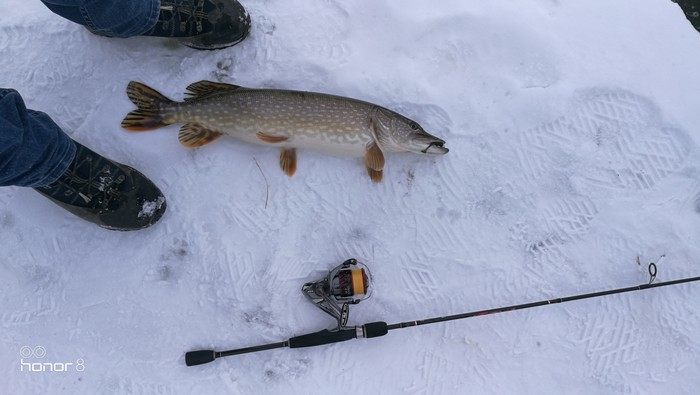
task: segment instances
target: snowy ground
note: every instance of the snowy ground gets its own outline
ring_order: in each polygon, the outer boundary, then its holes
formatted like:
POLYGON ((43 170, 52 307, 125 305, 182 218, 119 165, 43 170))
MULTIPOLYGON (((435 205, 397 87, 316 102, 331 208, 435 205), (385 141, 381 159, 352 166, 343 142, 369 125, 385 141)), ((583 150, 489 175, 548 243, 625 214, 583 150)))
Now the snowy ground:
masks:
POLYGON ((697 394, 700 383, 700 287, 697 283, 389 332, 389 336, 308 349, 284 349, 228 358, 198 367, 184 366, 185 351, 211 347, 221 350, 277 341, 332 326, 330 318, 303 300, 300 285, 352 256, 371 267, 376 285, 373 297, 352 310, 351 322, 397 322, 647 283, 646 263, 660 258, 658 282, 700 274, 700 153, 699 146, 700 36, 669 0, 388 1, 246 0, 253 22, 253 34, 241 45, 217 52, 199 52, 159 39, 103 39, 48 12, 39 1, 10 0, 0 3, 0 86, 18 88, 31 108, 46 111, 77 140, 110 157, 141 169, 163 189, 170 207, 160 223, 142 232, 114 233, 74 218, 28 188, 0 189, 0 379, 7 394, 332 394, 697 394), (204 78, 248 86, 320 91, 363 99, 399 110, 448 142, 450 153, 442 158, 389 155, 383 184, 371 184, 360 161, 301 151, 298 174, 290 179, 278 169, 278 151, 225 138, 195 151, 178 144, 176 126, 141 134, 125 133, 118 124, 133 107, 124 93, 129 80, 139 80, 178 100, 187 85, 204 78), (26 372, 21 366, 23 346, 46 351, 44 358, 29 356, 23 360, 73 364, 68 372, 26 372))

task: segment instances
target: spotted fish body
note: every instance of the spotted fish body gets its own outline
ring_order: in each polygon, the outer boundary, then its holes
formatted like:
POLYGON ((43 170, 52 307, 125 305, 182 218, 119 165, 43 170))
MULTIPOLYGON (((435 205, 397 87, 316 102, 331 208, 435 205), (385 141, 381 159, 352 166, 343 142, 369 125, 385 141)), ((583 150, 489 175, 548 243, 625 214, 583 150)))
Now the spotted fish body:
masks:
POLYGON ((363 156, 367 145, 374 141, 369 125, 369 116, 373 107, 367 103, 350 101, 341 97, 311 93, 275 90, 254 90, 250 89, 230 94, 226 98, 215 96, 176 104, 171 110, 178 122, 189 122, 193 120, 209 127, 250 143, 269 144, 258 137, 258 131, 270 136, 288 137, 283 141, 277 143, 281 147, 288 147, 310 149, 337 155, 363 156))
POLYGON ((228 84, 200 81, 187 87, 189 97, 183 102, 174 102, 152 89, 140 83, 131 81, 127 89, 127 95, 140 108, 129 113, 121 124, 123 128, 136 131, 149 130, 175 123, 184 123, 180 130, 179 139, 182 144, 189 147, 198 147, 208 143, 224 134, 255 144, 273 145, 281 148, 280 165, 290 177, 296 170, 296 148, 308 149, 341 156, 364 157, 367 170, 373 181, 381 182, 384 163, 384 152, 411 152, 430 155, 440 155, 448 152, 443 141, 427 133, 415 122, 397 113, 368 102, 326 94, 285 90, 259 89, 250 89, 228 84))

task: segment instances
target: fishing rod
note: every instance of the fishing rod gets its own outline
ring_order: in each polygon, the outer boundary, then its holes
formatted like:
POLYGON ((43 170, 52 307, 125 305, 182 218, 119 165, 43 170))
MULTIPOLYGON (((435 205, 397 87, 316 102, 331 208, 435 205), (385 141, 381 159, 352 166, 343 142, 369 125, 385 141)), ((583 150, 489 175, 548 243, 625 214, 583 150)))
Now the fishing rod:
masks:
POLYGON ((327 276, 317 281, 304 284, 302 291, 306 298, 337 320, 337 327, 316 332, 293 337, 285 341, 225 351, 203 350, 187 352, 185 356, 186 366, 194 366, 211 362, 218 358, 281 348, 297 348, 317 346, 345 341, 357 338, 373 338, 383 336, 392 330, 505 312, 610 295, 699 281, 700 277, 693 277, 655 283, 657 268, 652 261, 648 268, 650 279, 648 284, 539 301, 503 307, 392 324, 381 321, 373 322, 362 325, 348 327, 349 307, 369 297, 371 293, 371 277, 368 267, 354 259, 349 259, 330 271, 327 276))

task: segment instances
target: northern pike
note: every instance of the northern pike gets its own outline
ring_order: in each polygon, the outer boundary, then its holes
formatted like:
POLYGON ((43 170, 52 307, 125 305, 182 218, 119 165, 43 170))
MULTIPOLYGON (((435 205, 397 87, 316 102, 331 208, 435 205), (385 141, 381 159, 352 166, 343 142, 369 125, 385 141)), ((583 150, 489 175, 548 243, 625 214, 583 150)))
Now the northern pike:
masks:
POLYGON ((175 102, 142 83, 131 81, 127 88, 127 95, 138 108, 128 114, 122 122, 122 127, 131 131, 145 131, 177 123, 184 123, 179 132, 179 142, 188 147, 200 147, 226 134, 250 143, 278 146, 281 150, 279 162, 283 171, 291 177, 295 172, 297 165, 296 148, 313 150, 336 155, 362 157, 368 173, 373 182, 381 182, 385 161, 384 152, 411 152, 423 155, 442 155, 450 151, 444 146, 445 141, 429 134, 416 122, 388 109, 371 103, 344 97, 320 93, 286 90, 245 88, 235 85, 205 81, 201 81, 188 85, 184 102, 175 102))

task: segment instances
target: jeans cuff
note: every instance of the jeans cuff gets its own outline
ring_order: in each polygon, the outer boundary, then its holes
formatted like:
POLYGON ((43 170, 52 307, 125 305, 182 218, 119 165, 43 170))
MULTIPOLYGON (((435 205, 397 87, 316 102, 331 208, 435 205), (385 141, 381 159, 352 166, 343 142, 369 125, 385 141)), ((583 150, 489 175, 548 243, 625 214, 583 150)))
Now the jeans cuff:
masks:
POLYGON ((147 26, 144 30, 138 33, 137 35, 141 35, 151 30, 156 24, 159 18, 160 14, 160 0, 156 0, 158 1, 153 1, 153 3, 147 26))
POLYGON ((70 165, 73 161, 76 154, 77 148, 72 139, 68 138, 69 145, 64 152, 62 156, 57 162, 57 164, 43 179, 36 182, 36 185, 32 185, 32 187, 36 187, 45 186, 49 185, 58 180, 67 170, 70 165))

